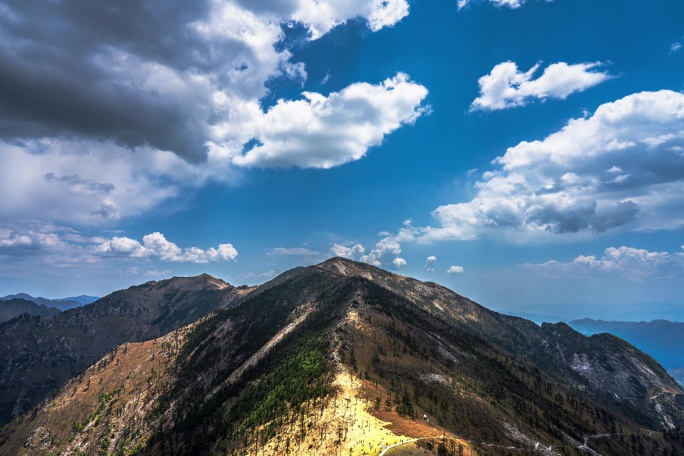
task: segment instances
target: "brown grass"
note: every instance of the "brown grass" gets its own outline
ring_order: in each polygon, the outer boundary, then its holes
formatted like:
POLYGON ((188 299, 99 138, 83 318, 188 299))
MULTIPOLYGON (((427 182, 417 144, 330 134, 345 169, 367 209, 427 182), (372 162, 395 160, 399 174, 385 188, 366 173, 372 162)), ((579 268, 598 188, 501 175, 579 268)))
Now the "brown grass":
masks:
POLYGON ((137 444, 143 445, 151 434, 142 417, 155 405, 157 397, 169 380, 167 368, 173 361, 189 328, 186 327, 161 338, 145 342, 123 344, 80 375, 67 383, 55 398, 11 426, 8 440, 3 445, 2 453, 16 455, 83 454, 95 454, 100 451, 111 452, 117 445, 132 448, 137 444))

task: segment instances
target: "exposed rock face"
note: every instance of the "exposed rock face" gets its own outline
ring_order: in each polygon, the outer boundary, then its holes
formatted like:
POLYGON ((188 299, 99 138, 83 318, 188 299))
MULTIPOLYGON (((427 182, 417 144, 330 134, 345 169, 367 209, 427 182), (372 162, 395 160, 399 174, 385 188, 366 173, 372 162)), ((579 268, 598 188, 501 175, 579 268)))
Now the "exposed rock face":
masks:
POLYGON ((655 320, 647 322, 601 321, 587 318, 570 322, 571 326, 582 333, 588 335, 603 333, 610 333, 627 341, 655 358, 680 385, 684 385, 684 323, 664 320, 655 320))

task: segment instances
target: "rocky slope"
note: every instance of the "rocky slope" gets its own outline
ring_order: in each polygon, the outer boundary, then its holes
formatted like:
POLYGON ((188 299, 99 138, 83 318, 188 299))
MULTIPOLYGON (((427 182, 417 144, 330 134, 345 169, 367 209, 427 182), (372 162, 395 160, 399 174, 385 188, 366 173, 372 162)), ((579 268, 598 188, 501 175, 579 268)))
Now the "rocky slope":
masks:
POLYGON ((605 335, 587 338, 565 325, 538 326, 525 320, 497 314, 440 286, 395 275, 367 265, 336 258, 319 265, 291 270, 192 324, 153 341, 123 345, 61 389, 55 398, 9 425, 0 434, 0 454, 379 454, 387 445, 401 444, 386 454, 408 451, 418 454, 486 455, 533 454, 672 455, 684 452, 680 427, 683 422, 682 391, 653 360, 620 339, 605 335))
POLYGON ((654 359, 615 336, 600 334, 585 337, 564 323, 538 325, 529 320, 492 311, 437 284, 423 282, 357 263, 336 260, 326 262, 315 267, 340 276, 364 278, 402 296, 424 311, 457 327, 477 335, 513 356, 531 363, 560 382, 572 384, 580 384, 597 396, 602 396, 615 407, 630 409, 633 413, 646 415, 654 423, 665 423, 671 418, 660 414, 663 404, 684 404, 680 388, 654 359))
POLYGON ((0 325, 0 425, 21 414, 36 404, 74 375, 80 374, 83 370, 122 343, 150 340, 197 320, 217 308, 228 305, 247 291, 206 275, 193 278, 177 278, 149 283, 113 293, 91 304, 64 312, 49 320, 34 316, 25 315, 0 325))
MULTIPOLYGON (((584 319, 571 321, 570 325, 583 334, 609 333, 618 336, 651 355, 675 378, 679 377, 678 372, 684 370, 684 323, 664 320, 655 320, 646 322, 603 321, 601 320, 584 319)), ((680 380, 680 384, 684 384, 684 381, 680 380)))

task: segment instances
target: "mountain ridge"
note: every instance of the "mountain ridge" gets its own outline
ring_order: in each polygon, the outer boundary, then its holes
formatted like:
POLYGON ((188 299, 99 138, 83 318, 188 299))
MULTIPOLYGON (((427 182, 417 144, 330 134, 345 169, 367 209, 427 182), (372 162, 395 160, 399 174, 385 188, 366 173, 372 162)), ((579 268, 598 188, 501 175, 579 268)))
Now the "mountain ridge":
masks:
POLYGON ((49 320, 24 315, 0 325, 0 365, 7 366, 0 374, 0 425, 36 404, 62 383, 83 370, 122 343, 143 341, 155 338, 193 322, 222 305, 228 305, 250 289, 243 287, 237 288, 209 275, 195 277, 181 277, 149 282, 112 293, 90 304, 67 310, 49 320))
POLYGON ((35 297, 26 293, 18 293, 1 297, 0 296, 0 301, 6 301, 18 298, 33 302, 39 305, 43 305, 47 307, 53 307, 62 311, 88 304, 89 304, 99 299, 98 297, 83 295, 72 297, 54 299, 50 299, 41 297, 35 297))
POLYGON ((1 300, 0 303, 0 323, 2 323, 13 319, 23 314, 35 315, 44 318, 52 318, 60 313, 59 309, 52 307, 48 307, 44 305, 35 303, 35 302, 20 298, 13 298, 15 299, 1 300))
POLYGON ((535 451, 544 454, 640 454, 641 449, 684 451, 677 429, 684 421, 683 392, 654 360, 615 336, 584 337, 565 324, 537 324, 487 309, 439 285, 419 281, 346 259, 333 259, 317 265, 290 270, 191 323, 153 341, 121 346, 60 390, 55 398, 0 432, 0 449, 28 448, 26 455, 50 451, 66 454, 125 454, 134 450, 138 454, 334 454, 376 454, 387 445, 416 438, 425 454, 506 454, 510 451, 535 451), (68 430, 58 425, 73 422, 68 430))

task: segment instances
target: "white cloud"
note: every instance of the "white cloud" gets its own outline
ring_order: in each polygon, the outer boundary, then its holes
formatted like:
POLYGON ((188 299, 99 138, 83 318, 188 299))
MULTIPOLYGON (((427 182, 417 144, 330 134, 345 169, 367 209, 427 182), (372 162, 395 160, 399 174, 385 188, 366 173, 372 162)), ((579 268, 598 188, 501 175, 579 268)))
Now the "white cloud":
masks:
POLYGON ((39 229, 28 229, 24 228, 14 229, 0 227, 0 249, 46 250, 57 251, 64 249, 65 244, 56 233, 39 229))
POLYGON ((521 240, 541 236, 598 232, 620 229, 641 231, 682 229, 684 225, 684 146, 684 94, 665 90, 657 92, 640 92, 600 106, 591 117, 570 120, 564 128, 540 141, 522 142, 492 162, 497 168, 484 174, 476 185, 477 195, 470 201, 440 206, 432 213, 439 226, 422 228, 405 226, 392 238, 399 242, 415 240, 425 242, 449 239, 473 239, 490 232, 521 240))
POLYGON ((167 269, 172 261, 174 265, 173 273, 185 275, 196 272, 193 263, 217 263, 207 271, 216 273, 216 268, 225 269, 225 263, 236 259, 238 252, 229 244, 223 244, 207 249, 193 247, 182 249, 158 233, 145 236, 141 242, 122 235, 104 239, 94 236, 86 236, 70 227, 31 222, 16 225, 0 224, 0 281, 4 286, 19 287, 21 291, 30 291, 26 286, 33 287, 36 282, 46 287, 41 293, 50 295, 61 289, 65 293, 72 293, 74 285, 81 287, 79 293, 102 295, 131 285, 131 277, 151 277, 168 276, 173 272, 167 269), (35 274, 40 275, 40 280, 35 282, 35 274))
POLYGON ((392 264, 396 267, 403 267, 406 263, 403 259, 398 256, 401 254, 401 245, 388 237, 386 237, 379 241, 373 250, 371 250, 367 256, 361 258, 362 261, 379 266, 392 264))
POLYGON ((335 257, 340 257, 357 260, 365 253, 365 248, 360 244, 356 244, 350 247, 340 244, 335 243, 331 248, 330 253, 335 257))
POLYGON ((252 149, 233 158, 233 164, 249 167, 277 167, 328 168, 362 158, 370 147, 380 145, 385 136, 405 124, 411 124, 427 109, 420 106, 427 94, 425 87, 410 81, 407 75, 401 73, 377 85, 365 83, 355 83, 336 93, 326 96, 316 93, 304 92, 305 100, 287 101, 281 100, 258 119, 254 134, 258 142, 252 149))
POLYGON ((182 187, 203 185, 208 179, 225 180, 236 174, 219 163, 215 163, 211 166, 189 163, 173 153, 141 147, 134 152, 111 143, 62 139, 58 140, 43 139, 9 143, 0 141, 0 191, 4 196, 0 201, 0 218, 7 220, 21 220, 30 219, 70 223, 80 225, 100 225, 114 223, 122 218, 140 214, 171 198, 178 196, 182 187))
POLYGON ((682 43, 680 42, 673 42, 670 46, 670 51, 674 53, 675 52, 679 51, 682 47, 682 43))
POLYGON ((384 27, 394 25, 408 15, 409 7, 406 0, 376 0, 328 1, 302 0, 297 2, 297 10, 291 15, 292 19, 306 23, 313 40, 318 38, 336 26, 351 18, 362 17, 366 19, 371 30, 376 31, 384 27))
POLYGON ((598 62, 569 65, 564 62, 555 63, 548 66, 539 78, 533 79, 534 75, 540 67, 538 63, 526 72, 519 71, 516 63, 508 61, 496 65, 489 74, 481 77, 478 82, 480 87, 480 96, 474 100, 471 106, 471 110, 498 110, 525 105, 534 99, 544 100, 548 98, 564 99, 569 95, 575 92, 580 92, 607 80, 612 77, 606 72, 591 71, 603 65, 598 62))
POLYGON ((283 255, 304 256, 315 256, 321 254, 318 252, 310 249, 304 248, 284 248, 278 247, 280 248, 275 248, 268 252, 267 255, 283 255))
POLYGON ((365 19, 372 31, 394 25, 409 13, 406 0, 357 0, 345 3, 334 0, 292 0, 284 2, 250 2, 242 0, 211 0, 205 4, 188 2, 150 17, 147 4, 128 4, 126 21, 111 21, 112 12, 99 5, 76 13, 59 2, 46 4, 44 14, 37 18, 29 4, 17 3, 7 7, 5 13, 16 20, 13 27, 0 28, 0 38, 13 52, 0 55, 0 67, 13 70, 3 73, 15 89, 16 106, 7 105, 4 113, 22 112, 22 116, 0 114, 0 174, 0 218, 7 221, 31 219, 85 225, 112 224, 123 218, 135 216, 181 194, 184 188, 203 186, 209 179, 233 184, 240 178, 235 165, 329 167, 360 158, 393 130, 410 123, 424 111, 418 107, 428 91, 400 74, 378 85, 357 83, 331 95, 305 94, 306 100, 282 101, 265 113, 259 101, 268 94, 268 81, 281 78, 304 82, 308 76, 304 63, 293 61, 291 51, 277 44, 284 42, 283 24, 300 21, 315 40, 335 26, 355 18, 365 19), (243 148, 253 140, 263 145, 243 156, 243 148), (303 124, 299 114, 309 115, 310 124, 303 124), (42 103, 24 103, 28 99, 40 99, 42 103), (332 148, 313 147, 330 142, 332 148), (287 114, 296 114, 289 124, 287 114), (302 146, 300 155, 292 148, 302 146))
POLYGON ((18 235, 13 233, 12 230, 6 229, 2 229, 0 232, 0 247, 8 247, 27 246, 32 245, 33 239, 26 235, 18 235))
MULTIPOLYGON (((498 7, 506 7, 514 9, 521 7, 525 2, 525 0, 488 0, 493 4, 498 7)), ((459 9, 465 8, 468 4, 473 3, 473 0, 457 0, 457 4, 459 9)))
POLYGON ((559 277, 563 275, 570 275, 574 276, 602 274, 608 276, 618 276, 636 282, 667 280, 680 278, 684 272, 684 253, 680 252, 671 253, 667 252, 651 252, 647 250, 624 246, 618 248, 612 247, 606 248, 602 257, 598 258, 594 255, 580 255, 570 262, 563 263, 553 260, 540 264, 530 264, 522 265, 523 268, 529 268, 541 271, 548 277, 559 277))
POLYGON ((163 261, 180 262, 201 263, 227 261, 233 261, 238 255, 237 250, 230 244, 221 244, 216 248, 210 248, 206 250, 195 247, 182 249, 174 243, 167 240, 164 235, 158 232, 154 232, 143 237, 143 243, 127 237, 115 237, 93 248, 93 253, 100 254, 117 254, 133 258, 146 258, 155 257, 163 261))
POLYGON ((401 245, 390 237, 385 237, 378 242, 375 247, 367 255, 364 248, 361 244, 356 244, 350 247, 346 245, 334 243, 329 252, 333 255, 371 264, 380 267, 393 267, 397 269, 401 269, 407 264, 406 260, 400 257, 401 251, 401 245))
POLYGON ((434 272, 435 270, 434 266, 437 260, 437 257, 433 256, 429 256, 426 260, 425 266, 425 270, 429 272, 434 272))
POLYGON ((451 265, 447 271, 447 274, 453 275, 455 274, 459 274, 464 272, 464 268, 460 266, 458 266, 452 265, 452 267, 451 265))
POLYGON ((406 266, 407 262, 405 259, 399 257, 392 259, 392 264, 393 264, 395 268, 400 270, 404 267, 406 266))

